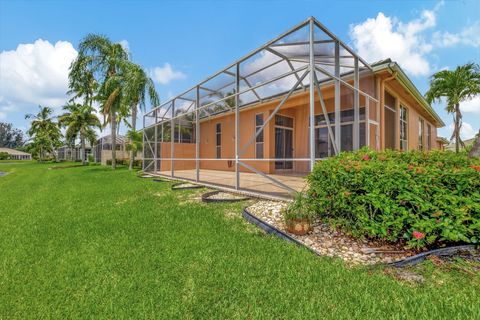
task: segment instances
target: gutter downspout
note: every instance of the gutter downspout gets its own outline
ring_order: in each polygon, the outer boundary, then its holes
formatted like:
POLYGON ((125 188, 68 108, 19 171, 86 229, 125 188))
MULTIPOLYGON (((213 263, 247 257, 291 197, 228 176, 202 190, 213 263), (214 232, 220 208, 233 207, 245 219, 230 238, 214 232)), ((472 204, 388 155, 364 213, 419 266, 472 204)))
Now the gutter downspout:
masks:
POLYGON ((379 109, 377 112, 377 120, 379 116, 380 117, 379 124, 380 124, 380 128, 379 128, 381 133, 379 139, 380 137, 380 149, 383 150, 385 149, 385 140, 384 142, 385 132, 384 109, 385 97, 384 92, 385 94, 385 83, 394 79, 397 77, 398 73, 397 71, 392 69, 392 66, 396 65, 393 63, 388 63, 388 69, 390 70, 391 76, 381 80, 380 83, 380 100, 379 109))

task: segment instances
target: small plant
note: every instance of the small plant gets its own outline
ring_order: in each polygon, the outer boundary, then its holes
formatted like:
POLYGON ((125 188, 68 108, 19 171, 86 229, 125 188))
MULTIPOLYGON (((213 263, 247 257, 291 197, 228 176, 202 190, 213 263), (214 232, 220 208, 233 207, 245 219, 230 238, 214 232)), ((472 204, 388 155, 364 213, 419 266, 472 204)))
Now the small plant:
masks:
POLYGON ((312 229, 311 225, 313 218, 313 212, 307 202, 306 196, 301 192, 296 194, 294 201, 290 203, 283 213, 288 232, 299 235, 303 235, 307 233, 312 229))
POLYGON ((88 157, 88 162, 91 163, 95 162, 94 156, 91 154, 89 154, 88 157))

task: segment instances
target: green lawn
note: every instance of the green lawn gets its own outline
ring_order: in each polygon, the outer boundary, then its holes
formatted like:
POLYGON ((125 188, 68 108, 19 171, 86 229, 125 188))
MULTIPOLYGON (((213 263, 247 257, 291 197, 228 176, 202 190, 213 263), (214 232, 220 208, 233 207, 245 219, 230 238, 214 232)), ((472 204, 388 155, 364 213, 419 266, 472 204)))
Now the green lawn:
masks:
POLYGON ((24 318, 168 318, 241 318, 276 319, 280 318, 371 319, 387 318, 392 319, 480 319, 480 276, 455 270, 447 271, 426 267, 427 281, 421 285, 412 285, 398 281, 380 269, 346 268, 340 260, 319 257, 276 238, 264 235, 240 217, 241 205, 203 204, 187 200, 195 191, 170 191, 169 183, 155 183, 148 179, 140 179, 124 168, 116 171, 101 166, 48 170, 52 164, 9 165, 0 163, 0 171, 11 171, 0 179, 0 319, 24 318))

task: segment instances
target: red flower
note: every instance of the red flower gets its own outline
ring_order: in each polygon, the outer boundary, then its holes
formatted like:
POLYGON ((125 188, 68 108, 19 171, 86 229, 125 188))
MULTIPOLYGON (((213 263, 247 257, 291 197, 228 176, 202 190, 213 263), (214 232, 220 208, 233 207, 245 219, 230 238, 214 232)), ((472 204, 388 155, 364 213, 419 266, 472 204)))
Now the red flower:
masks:
POLYGON ((417 231, 413 231, 413 233, 412 234, 415 239, 419 240, 424 238, 425 236, 425 234, 417 231))
POLYGON ((480 172, 480 166, 472 165, 469 167, 475 170, 480 172))
POLYGON ((368 156, 370 155, 366 154, 364 156, 363 154, 362 160, 367 161, 371 158, 368 156))
POLYGON ((351 193, 349 191, 345 191, 344 194, 345 196, 349 196, 351 193))

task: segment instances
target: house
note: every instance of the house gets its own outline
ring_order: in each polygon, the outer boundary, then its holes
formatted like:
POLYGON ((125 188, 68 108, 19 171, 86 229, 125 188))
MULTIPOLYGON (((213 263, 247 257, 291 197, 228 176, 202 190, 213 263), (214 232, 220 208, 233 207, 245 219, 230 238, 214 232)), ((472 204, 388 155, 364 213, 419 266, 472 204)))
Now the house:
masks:
POLYGON ((443 137, 439 137, 439 135, 436 140, 437 144, 437 149, 441 150, 445 150, 446 146, 449 144, 449 140, 443 137))
POLYGON ((80 144, 75 145, 73 148, 67 145, 65 145, 59 148, 57 152, 58 152, 58 160, 63 161, 82 161, 82 157, 85 161, 88 161, 88 157, 92 152, 92 148, 88 142, 85 142, 85 154, 83 154, 83 152, 82 148, 80 144))
POLYGON ((369 64, 313 17, 293 28, 164 104, 145 114, 143 121, 144 151, 143 169, 152 173, 173 178, 193 181, 206 185, 271 197, 285 197, 305 186, 304 176, 310 172, 316 162, 343 151, 351 151, 366 146, 376 150, 390 149, 405 150, 417 149, 426 151, 437 148, 437 128, 445 125, 398 64, 389 59, 369 64))
POLYGON ((21 151, 13 149, 7 148, 2 148, 4 147, 0 148, 0 153, 7 153, 10 160, 32 160, 32 157, 30 153, 28 153, 21 151))
MULTIPOLYGON (((99 162, 103 165, 106 165, 108 160, 112 160, 112 139, 111 135, 106 135, 106 136, 99 138, 93 148, 94 161, 99 162)), ((126 138, 121 135, 116 135, 116 159, 129 159, 129 153, 126 149, 126 138)))

